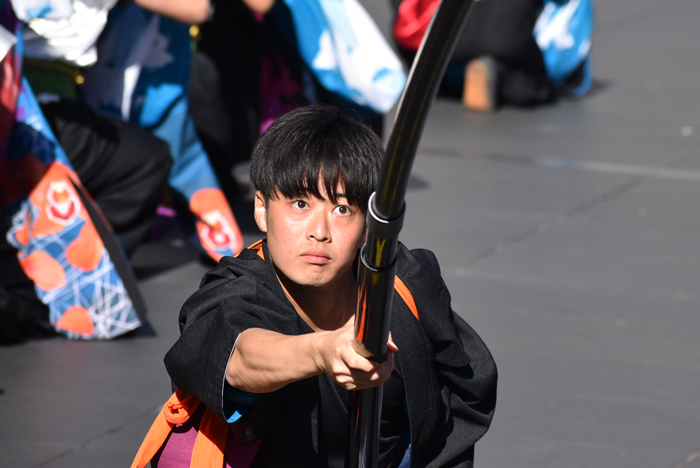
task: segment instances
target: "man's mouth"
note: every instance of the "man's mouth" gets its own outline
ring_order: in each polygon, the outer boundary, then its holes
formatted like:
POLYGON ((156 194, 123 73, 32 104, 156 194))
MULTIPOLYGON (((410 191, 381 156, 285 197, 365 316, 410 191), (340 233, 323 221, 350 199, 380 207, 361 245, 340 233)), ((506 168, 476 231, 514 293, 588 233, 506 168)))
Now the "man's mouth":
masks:
POLYGON ((309 251, 302 254, 301 256, 307 261, 314 264, 321 264, 329 262, 330 258, 326 255, 324 253, 320 252, 309 251))

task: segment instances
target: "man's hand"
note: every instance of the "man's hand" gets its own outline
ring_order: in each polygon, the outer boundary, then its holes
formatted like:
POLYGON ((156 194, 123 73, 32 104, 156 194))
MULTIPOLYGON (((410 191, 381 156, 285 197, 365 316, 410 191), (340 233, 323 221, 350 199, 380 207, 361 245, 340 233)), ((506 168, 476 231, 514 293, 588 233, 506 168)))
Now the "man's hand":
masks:
POLYGON ((342 328, 331 332, 323 332, 319 337, 319 360, 317 364, 321 370, 331 376, 336 383, 348 390, 359 390, 379 386, 389 378, 394 368, 393 364, 394 354, 398 349, 390 336, 387 346, 387 358, 381 363, 370 360, 360 355, 353 349, 354 329, 353 325, 349 324, 342 328))
POLYGON ((290 336, 262 329, 248 329, 240 334, 226 370, 226 378, 229 384, 236 388, 254 393, 265 393, 274 391, 290 383, 324 373, 328 374, 340 385, 348 390, 363 389, 378 386, 387 380, 393 370, 393 355, 398 349, 390 337, 387 346, 387 357, 384 362, 378 363, 367 359, 356 353, 352 347, 353 337, 353 325, 349 324, 337 330, 290 336))

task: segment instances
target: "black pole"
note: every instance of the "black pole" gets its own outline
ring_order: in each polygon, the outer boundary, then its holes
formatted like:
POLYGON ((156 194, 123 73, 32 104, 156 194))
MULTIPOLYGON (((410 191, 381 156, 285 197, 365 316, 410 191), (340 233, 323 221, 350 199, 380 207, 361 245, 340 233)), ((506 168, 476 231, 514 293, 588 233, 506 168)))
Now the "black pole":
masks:
MULTIPOLYGON (((362 250, 358 278, 358 305, 355 318, 355 336, 354 349, 363 356, 380 361, 385 360, 393 294, 398 236, 403 224, 406 187, 417 148, 428 113, 473 0, 442 0, 423 39, 408 77, 407 84, 401 97, 380 173, 376 191, 370 199, 367 218, 368 234, 362 250)), ((346 448, 346 468, 374 468, 378 465, 379 426, 381 414, 382 386, 353 392, 350 397, 348 444, 346 448)))

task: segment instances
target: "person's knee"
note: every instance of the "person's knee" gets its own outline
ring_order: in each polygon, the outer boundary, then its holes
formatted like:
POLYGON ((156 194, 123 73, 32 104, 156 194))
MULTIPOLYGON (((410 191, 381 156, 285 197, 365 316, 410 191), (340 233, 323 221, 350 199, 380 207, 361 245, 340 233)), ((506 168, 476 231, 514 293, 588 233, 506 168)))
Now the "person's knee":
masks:
POLYGON ((128 162, 139 167, 138 172, 145 175, 154 182, 163 183, 167 180, 173 163, 168 143, 145 130, 138 127, 132 124, 126 124, 122 130, 122 142, 123 146, 120 151, 126 164, 128 162))

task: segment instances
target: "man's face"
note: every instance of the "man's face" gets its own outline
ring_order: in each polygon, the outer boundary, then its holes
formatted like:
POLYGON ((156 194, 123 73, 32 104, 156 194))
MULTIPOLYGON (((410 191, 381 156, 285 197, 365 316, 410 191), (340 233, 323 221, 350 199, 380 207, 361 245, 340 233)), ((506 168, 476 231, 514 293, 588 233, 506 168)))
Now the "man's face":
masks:
POLYGON ((281 196, 269 200, 266 207, 264 198, 261 192, 256 192, 255 207, 255 218, 260 229, 267 234, 267 243, 270 256, 284 285, 286 279, 300 286, 321 287, 332 285, 337 281, 350 280, 352 276, 351 268, 358 248, 362 245, 364 230, 364 216, 360 209, 349 205, 341 190, 335 204, 325 197, 325 190, 321 189, 324 198, 311 197, 292 199, 281 196))

